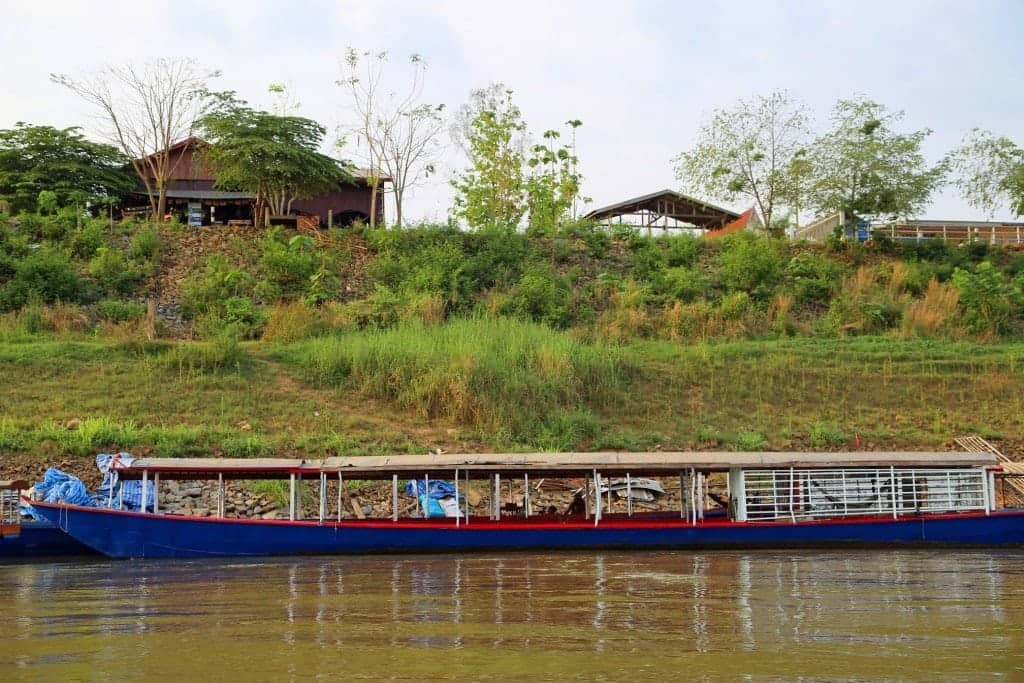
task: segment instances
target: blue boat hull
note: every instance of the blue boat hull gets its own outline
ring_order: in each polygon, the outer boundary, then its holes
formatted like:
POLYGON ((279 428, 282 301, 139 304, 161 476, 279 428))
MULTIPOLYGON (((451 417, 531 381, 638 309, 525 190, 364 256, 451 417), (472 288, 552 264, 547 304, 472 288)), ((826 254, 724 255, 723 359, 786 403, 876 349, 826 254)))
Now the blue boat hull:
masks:
POLYGON ((453 520, 359 521, 332 523, 213 519, 134 513, 70 506, 36 504, 39 513, 91 548, 115 558, 186 558, 220 556, 270 556, 277 555, 551 549, 634 548, 776 548, 864 546, 958 546, 1001 547, 1024 546, 1024 510, 906 517, 898 519, 866 518, 790 523, 736 523, 723 520, 690 525, 676 519, 646 520, 603 520, 596 527, 592 521, 523 520, 495 522, 480 520, 456 527, 453 520))
POLYGON ((20 533, 16 536, 5 536, 0 539, 0 559, 27 559, 49 557, 83 555, 94 555, 98 552, 78 541, 48 521, 26 521, 21 524, 20 533))

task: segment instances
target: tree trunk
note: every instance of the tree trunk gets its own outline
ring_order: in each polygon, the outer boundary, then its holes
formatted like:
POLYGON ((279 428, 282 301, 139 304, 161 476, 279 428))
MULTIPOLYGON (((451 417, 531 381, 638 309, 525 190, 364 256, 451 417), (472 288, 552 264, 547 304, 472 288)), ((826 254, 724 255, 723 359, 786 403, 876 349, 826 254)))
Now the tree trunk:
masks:
POLYGON ((371 169, 371 194, 370 211, 369 216, 371 229, 375 228, 376 223, 377 205, 378 179, 374 172, 371 169))

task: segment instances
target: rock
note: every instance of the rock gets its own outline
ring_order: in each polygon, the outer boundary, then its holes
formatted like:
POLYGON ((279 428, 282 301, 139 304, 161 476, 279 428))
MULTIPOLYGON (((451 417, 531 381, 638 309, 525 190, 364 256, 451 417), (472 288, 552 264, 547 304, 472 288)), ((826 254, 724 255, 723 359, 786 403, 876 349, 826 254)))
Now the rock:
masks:
POLYGON ((79 418, 73 418, 68 420, 65 427, 69 430, 76 430, 79 428, 81 421, 79 418))
POLYGON ((268 519, 266 520, 274 519, 278 519, 278 514, 276 511, 272 511, 262 514, 261 517, 263 519, 268 519))

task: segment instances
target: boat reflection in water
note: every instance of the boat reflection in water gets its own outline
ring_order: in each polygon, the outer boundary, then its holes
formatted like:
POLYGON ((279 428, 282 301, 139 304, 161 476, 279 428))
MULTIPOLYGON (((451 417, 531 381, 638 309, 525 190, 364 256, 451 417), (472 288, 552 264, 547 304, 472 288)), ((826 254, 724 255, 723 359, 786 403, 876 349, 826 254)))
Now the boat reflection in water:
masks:
POLYGON ((268 679, 296 680, 343 672, 353 679, 386 680, 414 675, 419 680, 478 680, 489 676, 517 680, 657 680, 699 666, 725 679, 752 673, 789 679, 800 675, 868 679, 911 675, 925 679, 956 677, 973 680, 995 673, 1019 672, 1024 644, 1024 553, 851 550, 843 553, 758 551, 600 553, 310 558, 297 560, 86 563, 0 567, 0 593, 6 595, 14 634, 0 643, 0 668, 10 671, 28 667, 38 679, 67 679, 84 670, 135 680, 161 680, 258 670, 268 679))

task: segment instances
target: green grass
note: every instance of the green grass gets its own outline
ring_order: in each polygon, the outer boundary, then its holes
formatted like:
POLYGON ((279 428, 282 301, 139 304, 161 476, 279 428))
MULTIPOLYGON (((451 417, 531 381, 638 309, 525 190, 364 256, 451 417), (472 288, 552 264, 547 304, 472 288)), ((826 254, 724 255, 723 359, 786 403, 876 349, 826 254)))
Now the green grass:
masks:
POLYGON ((458 320, 439 326, 409 324, 387 331, 364 331, 292 344, 242 343, 237 350, 246 357, 240 366, 194 364, 185 369, 170 361, 198 345, 189 342, 150 344, 42 339, 0 345, 0 457, 35 460, 89 456, 100 450, 153 450, 155 455, 175 457, 216 454, 233 456, 416 453, 439 447, 448 452, 499 449, 521 450, 620 449, 840 449, 856 447, 943 449, 958 435, 975 432, 1002 441, 1012 453, 1024 443, 1024 346, 863 338, 847 340, 792 339, 689 346, 658 341, 602 346, 580 342, 570 333, 508 320, 458 320), (78 429, 66 429, 70 418, 80 419, 78 429))

